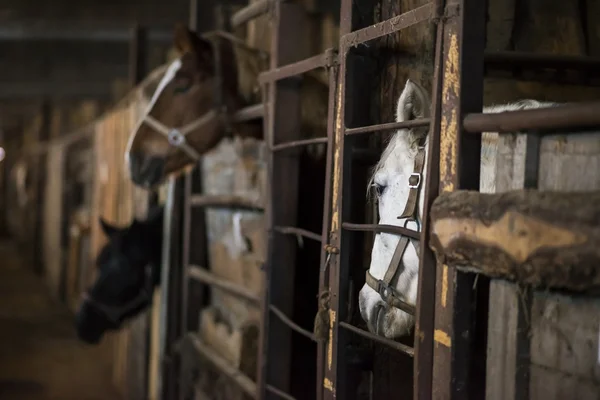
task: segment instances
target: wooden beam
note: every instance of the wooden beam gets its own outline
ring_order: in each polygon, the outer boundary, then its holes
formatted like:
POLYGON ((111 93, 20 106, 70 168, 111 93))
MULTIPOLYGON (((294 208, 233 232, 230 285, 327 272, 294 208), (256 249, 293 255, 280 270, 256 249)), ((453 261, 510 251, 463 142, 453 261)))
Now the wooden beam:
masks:
POLYGON ((442 194, 434 203, 431 210, 432 231, 431 236, 431 246, 437 256, 444 264, 495 278, 502 278, 539 288, 563 289, 581 292, 598 292, 600 284, 600 192, 580 193, 538 192, 531 189, 497 194, 486 194, 470 191, 460 191, 442 194))

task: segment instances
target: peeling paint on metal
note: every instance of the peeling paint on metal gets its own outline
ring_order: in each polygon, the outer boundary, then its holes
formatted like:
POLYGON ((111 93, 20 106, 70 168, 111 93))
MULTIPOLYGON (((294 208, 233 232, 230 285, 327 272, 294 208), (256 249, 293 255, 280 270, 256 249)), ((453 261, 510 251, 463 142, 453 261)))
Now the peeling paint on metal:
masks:
POLYGON ((332 381, 327 378, 324 378, 323 385, 324 388, 332 392, 333 392, 333 385, 332 381))
POLYGON ((330 319, 329 336, 328 344, 327 357, 328 369, 330 372, 332 367, 333 353, 333 331, 336 317, 336 313, 335 311, 330 309, 329 312, 330 319))
POLYGON ((451 339, 449 335, 445 332, 441 330, 437 329, 434 332, 434 340, 435 342, 443 345, 449 348, 451 348, 451 339))
POLYGON ((338 82, 336 109, 335 136, 334 147, 333 183, 332 188, 332 207, 331 230, 336 231, 339 227, 339 214, 337 206, 338 201, 340 180, 342 172, 342 167, 340 164, 340 158, 341 144, 344 138, 343 126, 342 115, 342 106, 343 96, 340 83, 338 82))
MULTIPOLYGON (((446 112, 442 112, 440 142, 440 169, 441 191, 444 192, 455 190, 454 181, 457 171, 458 121, 456 107, 446 112)), ((443 104, 451 104, 457 98, 459 90, 459 53, 457 36, 454 32, 450 38, 448 54, 445 61, 445 66, 442 99, 443 104)))
POLYGON ((448 267, 445 263, 443 266, 442 273, 442 280, 441 301, 441 306, 445 308, 447 304, 448 281, 448 267))

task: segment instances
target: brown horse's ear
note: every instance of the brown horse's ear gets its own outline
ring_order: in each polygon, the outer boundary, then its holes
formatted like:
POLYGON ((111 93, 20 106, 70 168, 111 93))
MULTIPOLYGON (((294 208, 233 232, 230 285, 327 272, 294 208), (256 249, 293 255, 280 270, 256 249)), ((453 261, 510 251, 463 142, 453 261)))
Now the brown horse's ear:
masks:
POLYGON ((193 35, 195 37, 195 33, 190 31, 183 23, 179 23, 175 25, 174 36, 174 44, 176 49, 182 54, 194 51, 193 35))

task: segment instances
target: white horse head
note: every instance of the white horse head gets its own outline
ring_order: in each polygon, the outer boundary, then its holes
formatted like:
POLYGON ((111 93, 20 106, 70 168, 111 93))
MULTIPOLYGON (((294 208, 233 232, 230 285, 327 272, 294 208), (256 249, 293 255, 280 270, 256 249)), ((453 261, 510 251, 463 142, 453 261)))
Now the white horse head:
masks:
MULTIPOLYGON (((400 129, 393 135, 374 171, 370 184, 375 189, 378 198, 379 224, 405 226, 409 229, 418 230, 418 222, 404 218, 398 219, 406 204, 410 193, 409 179, 413 171, 415 158, 418 152, 419 143, 427 134, 427 128, 415 128, 413 129, 400 129)), ((359 302, 361 314, 371 332, 390 338, 395 338, 409 333, 415 320, 407 313, 385 303, 377 291, 366 284, 360 291, 359 302)), ((429 117, 429 96, 424 88, 409 79, 398 101, 396 117, 396 122, 402 122, 429 117)), ((402 258, 402 265, 396 281, 392 282, 397 292, 402 294, 404 302, 416 304, 419 260, 415 247, 410 242, 402 258)), ((376 235, 373 247, 369 272, 376 279, 383 279, 401 236, 385 233, 380 233, 376 235)), ((419 195, 416 216, 419 221, 423 208, 423 196, 419 195)), ((426 165, 423 170, 419 192, 424 185, 426 165)))

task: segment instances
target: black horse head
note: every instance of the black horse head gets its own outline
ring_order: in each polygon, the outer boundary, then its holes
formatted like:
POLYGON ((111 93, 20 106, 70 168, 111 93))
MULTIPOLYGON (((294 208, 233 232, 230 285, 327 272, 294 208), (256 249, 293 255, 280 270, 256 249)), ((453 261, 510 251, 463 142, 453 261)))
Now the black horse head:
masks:
POLYGON ((163 207, 157 207, 149 212, 148 220, 142 221, 134 220, 128 227, 120 228, 112 226, 100 218, 101 227, 110 240, 100 252, 96 260, 97 268, 97 278, 94 284, 83 296, 83 301, 76 315, 76 327, 79 338, 88 343, 98 343, 106 331, 118 329, 124 321, 136 315, 151 304, 152 298, 152 289, 160 283, 162 248, 163 216, 163 207))

